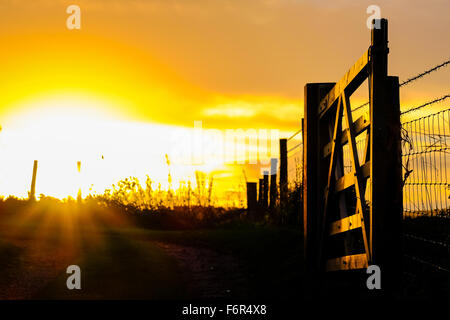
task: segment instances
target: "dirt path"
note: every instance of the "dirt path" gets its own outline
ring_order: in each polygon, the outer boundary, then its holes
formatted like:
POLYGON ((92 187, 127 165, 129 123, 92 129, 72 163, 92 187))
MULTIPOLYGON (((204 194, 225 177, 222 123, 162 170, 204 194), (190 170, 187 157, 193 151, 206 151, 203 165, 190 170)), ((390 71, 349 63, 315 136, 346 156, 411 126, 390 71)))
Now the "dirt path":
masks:
POLYGON ((1 271, 0 288, 0 299, 29 299, 50 281, 58 276, 73 260, 72 254, 63 248, 57 248, 53 246, 43 246, 42 244, 30 242, 22 242, 17 241, 13 249, 18 252, 0 262, 1 271))
POLYGON ((159 239, 147 235, 152 233, 134 226, 132 222, 122 216, 116 216, 107 210, 93 211, 88 214, 78 208, 66 208, 62 211, 45 207, 40 208, 28 207, 22 210, 1 218, 0 223, 0 299, 135 299, 226 298, 248 298, 249 285, 241 262, 231 254, 221 253, 202 245, 186 245, 183 241, 177 244, 164 240, 164 231, 159 239), (82 291, 67 290, 66 283, 67 276, 66 267, 73 264, 79 265, 82 271, 82 291))
POLYGON ((221 254, 210 249, 197 247, 185 246, 170 243, 160 242, 155 243, 169 255, 175 258, 178 262, 181 270, 183 270, 183 278, 186 282, 190 297, 198 299, 242 298, 248 298, 248 285, 247 280, 237 259, 231 255, 221 254))
MULTIPOLYGON (((155 245, 166 255, 175 260, 181 273, 172 275, 172 281, 182 281, 187 290, 187 298, 202 299, 239 298, 248 298, 248 284, 238 260, 230 254, 222 254, 208 248, 187 246, 151 240, 147 241, 120 237, 116 239, 134 243, 141 243, 145 242, 150 246, 155 245)), ((40 242, 28 239, 14 241, 15 254, 6 254, 9 258, 0 262, 1 271, 0 288, 0 299, 33 299, 40 295, 39 292, 51 282, 64 282, 65 274, 65 268, 77 260, 76 254, 63 246, 59 246, 54 243, 46 241, 40 242)), ((122 261, 125 278, 129 277, 131 264, 122 261)), ((150 261, 143 261, 142 265, 147 265, 151 269, 143 268, 142 273, 151 270, 155 271, 154 264, 150 261)), ((77 297, 82 299, 95 297, 91 292, 83 292, 77 297)), ((123 253, 108 252, 107 256, 114 260, 118 259, 123 253)), ((132 259, 136 262, 140 256, 149 258, 147 252, 139 252, 138 256, 133 255, 132 259)), ((55 297, 66 298, 65 292, 54 290, 55 297)), ((155 297, 161 289, 154 287, 160 285, 152 281, 155 297)), ((101 263, 93 269, 87 269, 86 272, 97 272, 97 268, 103 268, 101 263)), ((112 277, 117 278, 115 274, 104 274, 105 281, 112 277)), ((124 283, 124 290, 131 294, 136 289, 126 288, 124 283)), ((132 272, 137 279, 142 276, 132 272)), ((136 286, 130 281, 131 287, 136 286)), ((166 283, 171 279, 166 277, 166 283)), ((171 298, 171 294, 169 294, 166 298, 171 298)), ((138 292, 136 297, 140 297, 138 292)))

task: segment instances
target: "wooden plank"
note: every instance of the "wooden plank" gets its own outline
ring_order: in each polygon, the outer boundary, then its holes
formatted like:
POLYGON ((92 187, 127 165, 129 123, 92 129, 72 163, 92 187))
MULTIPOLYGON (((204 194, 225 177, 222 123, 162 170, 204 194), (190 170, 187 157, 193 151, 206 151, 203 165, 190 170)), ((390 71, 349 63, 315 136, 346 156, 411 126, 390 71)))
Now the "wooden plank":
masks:
MULTIPOLYGON (((358 135, 362 133, 362 132, 370 127, 370 123, 369 116, 368 114, 365 114, 361 116, 353 123, 353 129, 356 135, 358 135)), ((323 149, 323 157, 326 157, 331 154, 332 141, 326 144, 326 145, 323 149)), ((347 130, 346 128, 343 132, 341 139, 341 144, 344 145, 348 142, 347 130)))
MULTIPOLYGON (((342 191, 354 185, 355 183, 355 174, 352 172, 345 175, 336 181, 335 189, 334 192, 337 193, 342 191)), ((370 174, 370 162, 366 162, 363 166, 360 167, 360 175, 361 179, 369 178, 370 174)))
MULTIPOLYGON (((337 150, 339 148, 335 142, 332 146, 331 157, 329 165, 327 183, 325 192, 324 211, 324 222, 327 208, 328 197, 330 192, 331 182, 336 164, 337 156, 338 153, 337 150)), ((342 104, 341 99, 340 99, 337 106, 333 136, 333 141, 340 140, 340 136, 342 132, 341 130, 342 104)))
MULTIPOLYGON (((370 131, 367 131, 366 135, 364 151, 363 155, 363 159, 362 161, 367 164, 368 163, 370 162, 370 145, 371 141, 370 136, 370 131)), ((367 179, 363 179, 361 189, 362 187, 361 193, 365 195, 366 195, 366 190, 368 181, 367 179)), ((369 165, 369 177, 370 175, 370 163, 369 165)))
POLYGON ((369 162, 370 160, 370 131, 368 131, 366 135, 365 147, 364 151, 363 160, 365 162, 369 162))
POLYGON ((348 217, 341 219, 330 224, 330 228, 329 233, 330 236, 333 235, 344 232, 352 230, 361 227, 361 219, 360 214, 355 214, 348 217))
POLYGON ((369 51, 366 51, 358 60, 336 84, 329 92, 321 101, 319 105, 318 113, 320 118, 328 111, 341 95, 345 91, 347 95, 351 95, 367 77, 367 70, 369 59, 369 51))
MULTIPOLYGON (((337 195, 337 205, 332 209, 337 210, 337 216, 342 219, 348 216, 348 209, 346 196, 343 192, 337 195)), ((337 157, 337 161, 335 171, 335 181, 340 179, 344 175, 343 156, 343 147, 337 149, 338 152, 337 157)), ((350 250, 348 246, 349 243, 345 237, 344 242, 344 255, 348 255, 351 254, 350 250)), ((328 135, 330 140, 332 139, 333 131, 333 127, 334 123, 330 121, 328 128, 328 135)))
POLYGON ((343 104, 344 114, 346 122, 348 128, 347 133, 349 143, 351 160, 353 172, 355 175, 355 184, 356 206, 356 212, 361 214, 361 227, 363 238, 364 245, 367 256, 367 260, 370 261, 371 259, 371 252, 369 248, 369 244, 364 220, 364 212, 365 196, 362 192, 362 181, 358 155, 357 152, 355 138, 356 136, 353 130, 352 123, 353 123, 349 98, 344 92, 342 98, 343 104))
MULTIPOLYGON (((335 183, 330 182, 335 179, 335 169, 337 162, 337 156, 340 148, 337 143, 333 143, 331 157, 330 156, 329 166, 326 185, 324 195, 324 199, 323 212, 322 214, 320 242, 321 246, 319 248, 319 261, 322 261, 326 233, 327 233, 326 227, 328 210, 328 205, 329 199, 334 187, 335 183)), ((338 104, 336 110, 336 114, 334 124, 333 136, 332 141, 340 141, 340 137, 342 133, 342 122, 341 120, 343 112, 343 105, 342 98, 339 98, 338 104)))
POLYGON ((349 172, 351 173, 346 174, 337 180, 335 184, 334 192, 337 193, 338 193, 354 185, 355 183, 355 176, 353 172, 349 172))
POLYGON ((327 260, 326 267, 326 271, 352 270, 357 269, 362 269, 368 267, 368 263, 366 254, 355 254, 327 260))

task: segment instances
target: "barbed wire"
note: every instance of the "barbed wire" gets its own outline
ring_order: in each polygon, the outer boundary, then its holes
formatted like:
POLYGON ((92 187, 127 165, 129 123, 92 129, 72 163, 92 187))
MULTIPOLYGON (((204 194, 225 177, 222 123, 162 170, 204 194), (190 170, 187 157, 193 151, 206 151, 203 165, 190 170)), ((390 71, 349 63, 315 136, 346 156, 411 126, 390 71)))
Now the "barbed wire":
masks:
POLYGON ((302 129, 300 129, 297 131, 288 138, 287 139, 288 141, 295 137, 297 135, 302 132, 302 129))
POLYGON ((425 103, 416 107, 414 107, 405 111, 401 112, 401 116, 402 115, 418 110, 430 105, 440 102, 450 97, 450 95, 448 94, 444 96, 425 103))
MULTIPOLYGON (((448 60, 444 62, 413 77, 406 80, 399 84, 399 88, 400 87, 407 85, 412 82, 425 76, 433 72, 450 64, 450 60, 448 60)), ((371 103, 368 101, 363 104, 350 111, 354 112, 365 107, 369 105, 371 103)))
POLYGON ((350 110, 353 112, 354 112, 360 109, 365 107, 365 106, 369 105, 370 102, 369 101, 359 106, 354 109, 350 110))
POLYGON ((413 77, 408 79, 400 84, 399 87, 405 86, 406 85, 420 78, 421 78, 430 73, 437 70, 450 64, 450 60, 448 60, 434 67, 419 74, 413 77))
POLYGON ((449 273, 450 273, 450 270, 447 269, 443 267, 430 262, 426 261, 414 256, 409 256, 411 255, 404 254, 404 257, 406 257, 412 260, 428 266, 435 268, 435 269, 449 273))
POLYGON ((449 248, 449 245, 443 242, 433 240, 429 239, 428 239, 421 237, 415 235, 409 234, 404 233, 403 235, 404 237, 413 239, 422 241, 423 242, 429 243, 434 245, 438 245, 447 248, 449 248))
MULTIPOLYGON (((403 112, 401 112, 401 115, 411 112, 433 104, 439 102, 440 102, 450 97, 450 95, 446 95, 442 97, 441 97, 425 103, 419 106, 415 107, 403 112)), ((354 112, 370 104, 367 102, 363 104, 352 110, 352 112, 354 112)))
MULTIPOLYGON (((402 125, 406 125, 411 123, 416 122, 425 118, 427 118, 439 115, 450 111, 450 107, 432 114, 429 114, 425 116, 419 118, 404 122, 402 122, 402 125)), ((432 135, 428 132, 424 131, 420 131, 420 127, 418 131, 409 130, 410 133, 419 134, 423 134, 432 135)), ((450 135, 446 134, 438 134, 438 136, 442 137, 446 137, 450 135)))

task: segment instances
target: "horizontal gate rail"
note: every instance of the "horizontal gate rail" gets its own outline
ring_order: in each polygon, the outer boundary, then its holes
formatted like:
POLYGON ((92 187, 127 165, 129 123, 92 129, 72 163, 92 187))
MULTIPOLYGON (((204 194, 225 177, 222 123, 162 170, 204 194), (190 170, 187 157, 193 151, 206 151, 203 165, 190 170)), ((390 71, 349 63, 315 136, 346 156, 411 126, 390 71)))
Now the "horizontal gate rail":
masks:
POLYGON ((367 254, 356 254, 354 255, 345 256, 328 260, 326 266, 326 271, 336 271, 349 270, 366 268, 368 267, 367 254))

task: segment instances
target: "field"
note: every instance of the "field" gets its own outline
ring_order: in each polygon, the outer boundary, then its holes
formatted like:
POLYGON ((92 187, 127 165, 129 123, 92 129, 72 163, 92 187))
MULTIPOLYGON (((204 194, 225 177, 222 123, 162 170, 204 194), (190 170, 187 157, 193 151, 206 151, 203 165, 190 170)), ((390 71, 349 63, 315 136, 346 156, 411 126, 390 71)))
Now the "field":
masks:
MULTIPOLYGON (((37 202, 9 198, 0 202, 0 299, 122 299, 185 300, 189 299, 284 300, 307 299, 313 297, 306 287, 308 282, 303 269, 303 234, 299 225, 284 226, 269 220, 254 221, 246 216, 245 210, 201 207, 149 210, 143 210, 115 203, 102 203, 93 199, 80 203, 73 201, 64 203, 56 199, 44 198, 37 202), (81 290, 68 290, 65 283, 70 275, 65 272, 69 265, 78 265, 81 269, 81 290)), ((403 289, 398 298, 442 298, 449 295, 446 273, 407 257, 418 257, 439 265, 446 265, 448 257, 443 251, 445 246, 416 239, 404 238, 404 260, 403 289)), ((405 219, 403 228, 405 233, 428 236, 433 229, 434 241, 446 243, 448 236, 448 220, 424 218, 418 219, 405 219)), ((372 298, 377 296, 365 288, 365 273, 358 278, 364 279, 354 286, 355 277, 341 277, 337 285, 341 293, 336 296, 332 285, 320 294, 328 297, 340 297, 343 290, 359 298, 372 298)))
POLYGON ((264 226, 234 219, 217 226, 207 228, 178 223, 171 225, 170 221, 189 220, 173 213, 160 213, 159 223, 152 229, 149 225, 156 220, 142 214, 129 213, 95 204, 59 203, 52 201, 43 201, 35 203, 15 200, 1 202, 0 225, 0 299, 145 299, 244 298, 291 299, 300 296, 302 244, 299 229, 264 226), (66 268, 70 265, 77 265, 81 267, 82 290, 68 290, 66 286, 66 268))

